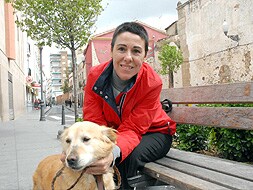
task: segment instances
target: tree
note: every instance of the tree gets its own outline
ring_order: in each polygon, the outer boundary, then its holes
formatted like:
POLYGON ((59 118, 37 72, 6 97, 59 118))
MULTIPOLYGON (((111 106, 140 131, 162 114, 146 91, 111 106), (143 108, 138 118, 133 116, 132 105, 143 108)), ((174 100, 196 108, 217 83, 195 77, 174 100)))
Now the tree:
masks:
POLYGON ((68 79, 65 79, 63 86, 61 87, 61 91, 62 90, 64 94, 69 92, 70 90, 68 79))
POLYGON ((59 88, 63 91, 64 94, 69 92, 70 90, 71 92, 71 87, 69 87, 69 71, 67 68, 65 71, 66 76, 66 80, 65 78, 63 85, 59 88))
POLYGON ((75 121, 78 117, 77 110, 77 92, 76 59, 76 55, 75 51, 79 48, 83 47, 87 42, 93 31, 94 25, 96 21, 98 16, 103 10, 101 3, 102 0, 6 0, 6 2, 10 2, 13 6, 16 11, 21 12, 22 16, 16 20, 16 24, 29 36, 38 43, 39 46, 44 46, 46 45, 51 46, 53 42, 58 47, 67 48, 71 51, 72 57, 73 78, 74 88, 73 87, 74 95, 74 99, 75 121))
POLYGON ((160 71, 161 74, 164 75, 168 74, 169 76, 169 88, 173 88, 174 86, 174 79, 173 72, 176 72, 179 68, 182 63, 183 63, 183 59, 182 52, 175 46, 171 46, 168 44, 164 44, 161 49, 161 50, 158 55, 158 58, 161 62, 161 67, 162 67, 160 71))

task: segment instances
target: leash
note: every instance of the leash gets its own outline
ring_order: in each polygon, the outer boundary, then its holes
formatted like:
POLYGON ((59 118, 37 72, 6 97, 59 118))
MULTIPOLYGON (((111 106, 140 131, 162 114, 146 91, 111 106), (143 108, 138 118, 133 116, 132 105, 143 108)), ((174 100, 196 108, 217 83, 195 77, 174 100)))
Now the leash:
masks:
MULTIPOLYGON (((94 177, 95 177, 98 189, 99 190, 105 190, 104 185, 103 179, 102 175, 94 175, 94 177)), ((121 178, 120 173, 117 167, 114 165, 113 168, 115 174, 117 178, 117 183, 115 187, 115 190, 116 190, 120 189, 121 183, 121 178)))
POLYGON ((65 166, 63 166, 56 174, 52 181, 51 185, 51 189, 54 190, 54 184, 56 180, 56 178, 60 176, 61 175, 63 170, 64 170, 65 166))
MULTIPOLYGON (((62 173, 65 168, 65 166, 63 166, 56 174, 52 181, 51 185, 51 189, 54 190, 54 185, 56 180, 62 173)), ((83 169, 80 175, 75 182, 75 183, 70 186, 67 190, 70 190, 75 187, 75 186, 83 175, 86 170, 85 168, 84 171, 83 169)))
POLYGON ((117 183, 115 189, 117 189, 115 190, 120 189, 121 183, 121 176, 119 171, 117 167, 114 165, 113 167, 115 174, 117 177, 117 183))
POLYGON ((103 179, 102 175, 94 175, 94 176, 96 180, 98 190, 105 190, 104 185, 103 179))
MULTIPOLYGON (((105 190, 104 185, 103 179, 102 175, 94 175, 97 184, 98 190, 105 190)), ((117 184, 115 188, 116 190, 120 188, 121 184, 121 178, 120 173, 117 167, 115 166, 113 166, 114 171, 117 177, 117 184)), ((54 190, 54 185, 56 180, 62 173, 65 168, 65 164, 56 174, 53 179, 51 185, 51 189, 54 190)), ((67 190, 70 190, 75 187, 75 186, 83 175, 86 170, 85 168, 84 171, 83 169, 80 175, 75 182, 75 183, 70 186, 67 190)))

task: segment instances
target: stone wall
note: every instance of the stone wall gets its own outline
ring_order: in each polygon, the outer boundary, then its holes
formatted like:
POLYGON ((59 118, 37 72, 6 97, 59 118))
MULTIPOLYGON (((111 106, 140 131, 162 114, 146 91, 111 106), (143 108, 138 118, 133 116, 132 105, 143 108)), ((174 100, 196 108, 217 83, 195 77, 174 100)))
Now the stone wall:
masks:
POLYGON ((190 0, 183 3, 178 3, 178 34, 180 41, 180 46, 184 56, 184 62, 181 68, 181 71, 175 74, 176 81, 182 81, 182 83, 178 82, 175 82, 175 87, 213 84, 246 81, 253 81, 253 63, 252 59, 253 55, 253 7, 253 0, 218 0, 190 0), (238 34, 240 39, 238 42, 231 39, 224 35, 222 26, 225 19, 229 25, 228 35, 234 35, 238 34))

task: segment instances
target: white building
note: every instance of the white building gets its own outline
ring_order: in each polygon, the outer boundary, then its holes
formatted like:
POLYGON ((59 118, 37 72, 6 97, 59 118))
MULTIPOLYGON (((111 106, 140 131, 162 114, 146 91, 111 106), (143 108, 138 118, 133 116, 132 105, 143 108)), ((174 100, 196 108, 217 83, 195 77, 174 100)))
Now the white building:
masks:
MULTIPOLYGON (((37 99, 41 99, 41 89, 40 85, 41 81, 40 68, 40 58, 39 49, 32 40, 28 38, 27 41, 25 48, 26 50, 26 58, 24 66, 25 73, 26 79, 26 105, 27 111, 31 111, 33 108, 33 104, 36 98, 37 99)), ((45 76, 43 73, 43 81, 45 80, 45 76)))
POLYGON ((62 95, 63 93, 62 89, 61 89, 64 85, 64 81, 69 79, 69 75, 72 71, 71 62, 71 55, 66 52, 68 51, 61 51, 58 53, 50 54, 50 77, 48 85, 48 94, 47 99, 55 103, 56 99, 56 97, 62 95))

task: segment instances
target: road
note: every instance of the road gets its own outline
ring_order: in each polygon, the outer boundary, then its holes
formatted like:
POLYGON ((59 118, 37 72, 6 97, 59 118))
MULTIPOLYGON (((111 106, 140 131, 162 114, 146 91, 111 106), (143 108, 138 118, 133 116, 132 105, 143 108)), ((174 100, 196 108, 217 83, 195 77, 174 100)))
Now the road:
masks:
MULTIPOLYGON (((52 121, 56 121, 60 123, 58 124, 62 124, 62 106, 60 105, 54 105, 46 114, 46 119, 52 121)), ((71 108, 64 106, 65 121, 65 125, 71 125, 73 124, 75 119, 73 107, 71 108)), ((78 113, 79 117, 82 117, 82 108, 78 108, 78 113)))

